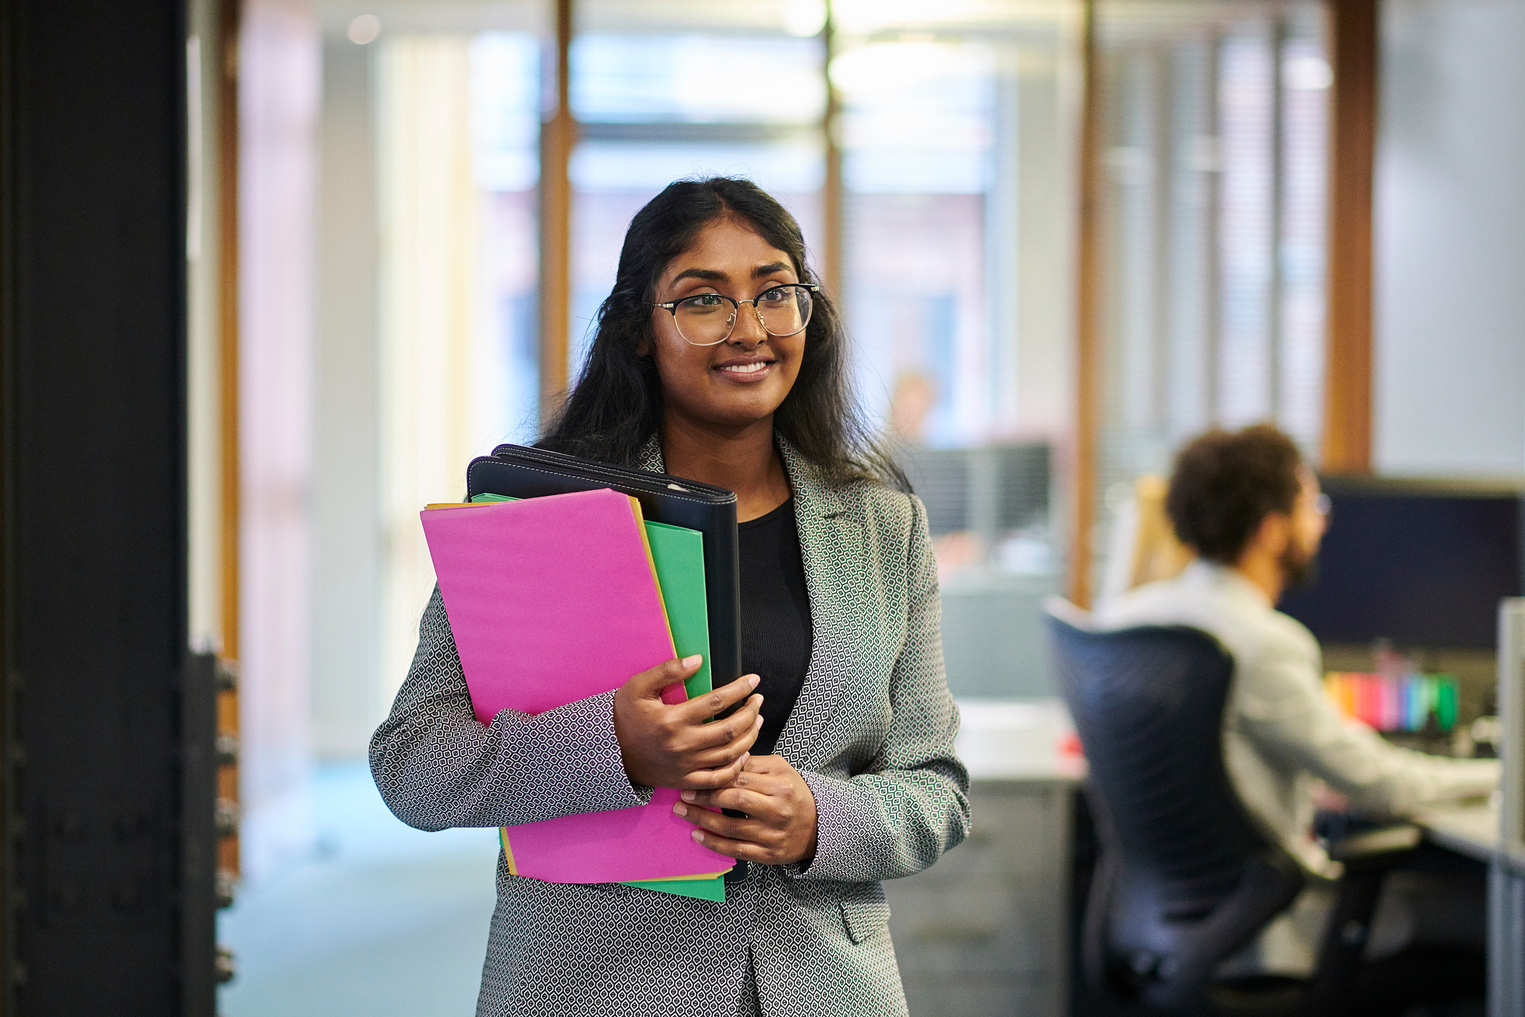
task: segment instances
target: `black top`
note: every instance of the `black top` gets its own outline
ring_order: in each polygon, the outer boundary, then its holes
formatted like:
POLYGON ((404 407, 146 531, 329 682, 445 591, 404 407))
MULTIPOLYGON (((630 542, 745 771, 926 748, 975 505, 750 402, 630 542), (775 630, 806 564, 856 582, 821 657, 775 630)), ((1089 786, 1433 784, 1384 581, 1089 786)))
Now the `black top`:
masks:
POLYGON ((743 673, 757 673, 761 678, 757 691, 765 697, 761 711, 764 722, 751 753, 758 755, 771 754, 801 690, 809 665, 813 639, 813 630, 792 496, 774 511, 739 525, 740 606, 741 610, 740 642, 743 673))

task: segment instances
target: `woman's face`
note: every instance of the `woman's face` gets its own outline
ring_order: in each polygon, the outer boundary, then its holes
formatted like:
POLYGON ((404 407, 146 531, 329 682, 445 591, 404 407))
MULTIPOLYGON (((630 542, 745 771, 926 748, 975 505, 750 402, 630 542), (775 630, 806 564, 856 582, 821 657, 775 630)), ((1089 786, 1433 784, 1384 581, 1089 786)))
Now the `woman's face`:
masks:
MULTIPOLYGON (((729 339, 714 346, 694 347, 680 335, 673 316, 666 308, 652 308, 653 341, 649 352, 655 361, 663 389, 666 414, 678 414, 698 425, 733 429, 768 420, 787 396, 797 377, 805 343, 805 332, 782 338, 768 335, 751 303, 742 305, 729 339)), ((739 301, 752 299, 774 286, 800 281, 789 256, 768 243, 746 225, 727 216, 701 229, 690 248, 672 259, 657 282, 655 302, 671 302, 703 293, 719 293, 739 301)))

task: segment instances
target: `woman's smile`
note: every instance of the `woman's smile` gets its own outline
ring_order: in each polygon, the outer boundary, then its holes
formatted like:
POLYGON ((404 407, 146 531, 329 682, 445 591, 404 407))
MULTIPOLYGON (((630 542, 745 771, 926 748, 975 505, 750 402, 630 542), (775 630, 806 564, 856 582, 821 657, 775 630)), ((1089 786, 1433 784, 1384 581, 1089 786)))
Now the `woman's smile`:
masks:
POLYGON ((740 384, 755 384, 765 380, 775 361, 769 356, 751 357, 742 356, 727 358, 712 366, 712 370, 727 380, 740 384))

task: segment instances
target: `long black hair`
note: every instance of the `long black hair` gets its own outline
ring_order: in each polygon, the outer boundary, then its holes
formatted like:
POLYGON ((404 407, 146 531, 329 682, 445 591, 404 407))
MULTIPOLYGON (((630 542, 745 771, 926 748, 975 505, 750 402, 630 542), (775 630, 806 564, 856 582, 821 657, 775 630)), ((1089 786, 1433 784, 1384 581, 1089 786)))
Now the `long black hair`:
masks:
MULTIPOLYGON (((576 384, 538 442, 543 447, 606 462, 634 466, 644 442, 663 427, 663 395, 654 359, 637 351, 653 344, 652 305, 658 280, 673 258, 686 251, 702 228, 728 216, 741 221, 777 250, 787 253, 801 282, 819 282, 807 264, 803 236, 797 222, 784 207, 750 180, 724 177, 673 182, 634 215, 625 238, 612 291, 599 310, 596 331, 576 384)), ((908 490, 903 473, 871 437, 851 392, 846 367, 846 339, 838 311, 827 293, 816 292, 797 381, 774 415, 774 429, 831 481, 875 480, 908 490)))

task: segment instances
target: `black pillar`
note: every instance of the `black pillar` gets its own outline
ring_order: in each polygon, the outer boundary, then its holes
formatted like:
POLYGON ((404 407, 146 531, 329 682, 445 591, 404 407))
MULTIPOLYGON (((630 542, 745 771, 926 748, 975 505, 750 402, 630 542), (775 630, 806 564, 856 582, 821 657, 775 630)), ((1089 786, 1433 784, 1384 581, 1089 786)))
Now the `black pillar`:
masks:
POLYGON ((5 1017, 211 1013, 211 938, 209 662, 186 657, 186 316, 185 305, 186 53, 184 0, 2 0, 0 32, 0 436, 3 440, 3 614, 4 718, 4 963, 0 967, 5 1017))

